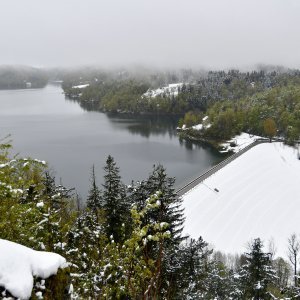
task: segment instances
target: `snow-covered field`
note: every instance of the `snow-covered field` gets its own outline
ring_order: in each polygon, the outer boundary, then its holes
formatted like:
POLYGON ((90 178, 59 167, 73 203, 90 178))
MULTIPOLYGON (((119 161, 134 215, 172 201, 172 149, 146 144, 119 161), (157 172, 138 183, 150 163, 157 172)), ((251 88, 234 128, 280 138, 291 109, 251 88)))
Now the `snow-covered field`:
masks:
POLYGON ((300 162, 296 149, 277 142, 260 144, 251 149, 222 169, 191 190, 183 196, 186 218, 184 233, 188 233, 194 238, 201 236, 216 249, 228 253, 242 253, 246 251, 247 243, 252 239, 259 237, 264 241, 266 247, 269 240, 273 238, 277 249, 276 256, 287 258, 287 240, 292 233, 300 234, 300 162), (215 187, 219 192, 214 191, 215 187))
POLYGON ((14 296, 21 299, 28 299, 30 298, 33 286, 33 276, 45 279, 57 273, 58 269, 67 266, 66 260, 61 256, 55 253, 36 251, 24 246, 6 240, 0 239, 0 285, 9 291, 14 296))

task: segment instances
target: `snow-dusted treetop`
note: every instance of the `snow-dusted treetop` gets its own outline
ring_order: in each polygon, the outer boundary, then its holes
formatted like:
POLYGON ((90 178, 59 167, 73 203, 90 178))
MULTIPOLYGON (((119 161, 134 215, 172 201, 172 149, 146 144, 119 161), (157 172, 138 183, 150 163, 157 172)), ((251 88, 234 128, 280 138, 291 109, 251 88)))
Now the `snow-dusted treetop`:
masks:
POLYGON ((36 276, 45 279, 52 275, 56 274, 59 268, 63 268, 67 266, 65 258, 55 253, 36 251, 16 243, 1 239, 0 240, 0 285, 10 292, 14 296, 21 299, 28 299, 30 298, 33 286, 33 276, 36 276))

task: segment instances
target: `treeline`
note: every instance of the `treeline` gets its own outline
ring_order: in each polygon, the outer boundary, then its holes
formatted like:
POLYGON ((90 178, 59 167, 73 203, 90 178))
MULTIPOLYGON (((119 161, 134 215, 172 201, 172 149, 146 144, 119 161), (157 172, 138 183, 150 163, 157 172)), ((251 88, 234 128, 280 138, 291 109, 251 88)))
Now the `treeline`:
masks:
POLYGON ((94 70, 93 72, 84 72, 65 74, 63 88, 67 96, 76 99, 88 107, 97 110, 113 112, 164 114, 184 114, 185 112, 197 110, 205 111, 212 105, 217 102, 227 100, 233 101, 260 93, 274 87, 283 87, 289 84, 300 84, 300 72, 297 70, 264 70, 248 72, 241 72, 237 70, 223 71, 197 72, 189 70, 183 70, 175 72, 163 72, 149 73, 123 71, 118 73, 106 72, 98 72, 94 70), (184 83, 179 90, 178 96, 171 95, 164 93, 154 98, 142 96, 149 89, 155 89, 175 82, 182 82, 184 83), (89 84, 89 86, 83 89, 71 88, 81 84, 89 84))
POLYGON ((36 88, 41 88, 45 86, 48 82, 48 75, 47 71, 35 68, 28 67, 22 66, 14 66, 16 67, 8 66, 0 66, 0 89, 13 89, 36 88))
POLYGON ((296 70, 287 70, 283 72, 275 71, 264 71, 264 70, 248 72, 241 72, 237 70, 231 70, 227 72, 223 71, 214 72, 210 72, 203 78, 199 78, 195 84, 184 85, 178 98, 182 98, 188 103, 188 110, 196 110, 205 111, 212 105, 217 102, 227 100, 233 101, 262 92, 274 87, 282 87, 291 84, 300 84, 300 71, 296 70))
MULTIPOLYGON (((36 299, 36 293, 40 291, 45 299, 253 299, 296 298, 300 291, 298 287, 298 269, 299 241, 294 234, 289 240, 290 263, 281 258, 274 259, 273 251, 264 252, 263 243, 259 238, 251 242, 247 253, 235 256, 214 252, 201 237, 195 240, 183 235, 184 215, 181 206, 182 199, 174 192, 174 179, 167 176, 165 169, 161 166, 154 167, 146 180, 126 186, 122 182, 117 165, 111 155, 107 158, 103 183, 100 188, 95 175, 94 166, 91 171, 91 184, 86 203, 88 207, 82 208, 77 197, 73 195, 73 191, 55 183, 55 179, 47 172, 45 163, 34 159, 10 158, 10 144, 6 143, 0 146, 0 238, 11 240, 38 250, 54 251, 64 256, 69 261, 69 267, 44 283, 37 277, 31 299, 36 299)), ((1 297, 9 296, 9 293, 2 290, 1 297)))

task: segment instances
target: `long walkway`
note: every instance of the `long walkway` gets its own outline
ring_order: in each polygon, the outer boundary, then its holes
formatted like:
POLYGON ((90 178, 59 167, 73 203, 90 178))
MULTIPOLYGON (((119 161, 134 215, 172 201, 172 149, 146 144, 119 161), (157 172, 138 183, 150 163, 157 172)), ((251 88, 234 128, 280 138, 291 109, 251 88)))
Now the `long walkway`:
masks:
POLYGON ((228 158, 222 161, 218 164, 214 166, 210 169, 196 178, 192 180, 184 186, 180 188, 176 191, 179 196, 183 195, 203 181, 212 175, 231 162, 237 158, 250 149, 259 144, 269 142, 269 139, 265 139, 261 138, 263 139, 258 139, 241 150, 228 157, 228 158))

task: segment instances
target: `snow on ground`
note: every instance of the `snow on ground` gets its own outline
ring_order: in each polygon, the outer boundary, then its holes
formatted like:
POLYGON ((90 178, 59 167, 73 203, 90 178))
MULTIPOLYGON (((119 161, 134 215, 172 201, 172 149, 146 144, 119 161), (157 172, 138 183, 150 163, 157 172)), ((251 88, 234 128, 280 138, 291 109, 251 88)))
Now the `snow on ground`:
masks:
POLYGON ((250 144, 254 142, 258 139, 262 139, 261 138, 260 136, 251 135, 247 133, 241 133, 240 135, 236 136, 227 142, 220 145, 224 147, 224 150, 219 152, 223 152, 222 153, 231 151, 233 152, 237 152, 248 146, 250 144), (236 146, 233 147, 229 145, 232 143, 236 145, 236 146))
POLYGON ((191 127, 195 130, 202 130, 203 128, 203 124, 198 124, 191 127))
POLYGON ((183 86, 183 83, 172 83, 174 84, 170 84, 167 86, 163 87, 153 90, 149 89, 146 93, 143 94, 143 97, 154 98, 161 95, 165 94, 168 96, 178 96, 179 89, 183 86))
POLYGON ((26 299, 30 298, 33 285, 33 275, 44 279, 57 273, 58 269, 66 266, 66 260, 61 256, 55 253, 36 251, 16 243, 1 239, 0 240, 0 285, 9 291, 14 296, 21 299, 26 299))
POLYGON ((71 88, 78 89, 82 89, 87 87, 91 84, 85 84, 81 85, 74 86, 71 88))
POLYGON ((189 234, 194 238, 201 236, 218 250, 229 253, 242 253, 247 251, 247 243, 252 239, 259 237, 264 241, 265 247, 273 237, 277 250, 277 256, 287 257, 287 240, 292 233, 300 234, 300 220, 299 216, 300 206, 300 186, 299 182, 300 168, 300 162, 296 149, 277 142, 260 144, 254 147, 217 172, 183 196, 186 218, 184 232, 189 234), (214 191, 215 187, 219 192, 214 191))

